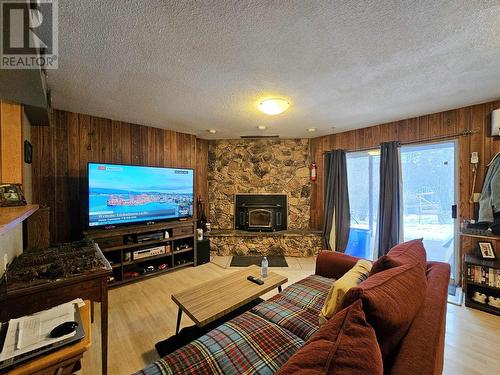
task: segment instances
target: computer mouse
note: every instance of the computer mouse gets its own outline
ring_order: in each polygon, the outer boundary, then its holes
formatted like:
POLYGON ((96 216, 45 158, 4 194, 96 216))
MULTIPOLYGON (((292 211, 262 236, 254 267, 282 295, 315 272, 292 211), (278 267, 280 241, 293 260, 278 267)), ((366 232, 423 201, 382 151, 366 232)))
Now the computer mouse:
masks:
POLYGON ((78 322, 74 321, 69 321, 61 324, 57 326, 50 332, 49 337, 53 338, 57 338, 71 333, 75 331, 76 330, 78 326, 78 322))

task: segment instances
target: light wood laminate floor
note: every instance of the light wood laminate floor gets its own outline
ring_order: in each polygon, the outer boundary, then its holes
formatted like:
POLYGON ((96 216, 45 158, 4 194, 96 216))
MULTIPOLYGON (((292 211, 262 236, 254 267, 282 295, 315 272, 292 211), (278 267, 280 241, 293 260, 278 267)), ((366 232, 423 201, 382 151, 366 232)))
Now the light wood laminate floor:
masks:
MULTIPOLYGON (((230 257, 213 257, 212 262, 195 268, 191 267, 135 283, 110 290, 109 295, 109 375, 130 374, 159 358, 153 344, 174 334, 177 314, 177 307, 171 299, 171 294, 233 271, 229 266, 230 257)), ((500 374, 500 318, 477 310, 448 304, 447 324, 446 329, 445 374, 500 374)), ((100 374, 100 358, 99 311, 96 303, 95 321, 92 326, 92 346, 84 357, 80 374, 87 375, 100 374)), ((314 273, 315 258, 287 258, 288 268, 273 268, 273 271, 288 277, 289 281, 284 287, 314 273)), ((193 324, 184 313, 182 320, 181 327, 193 324)), ((278 292, 272 291, 262 297, 267 299, 278 292)))

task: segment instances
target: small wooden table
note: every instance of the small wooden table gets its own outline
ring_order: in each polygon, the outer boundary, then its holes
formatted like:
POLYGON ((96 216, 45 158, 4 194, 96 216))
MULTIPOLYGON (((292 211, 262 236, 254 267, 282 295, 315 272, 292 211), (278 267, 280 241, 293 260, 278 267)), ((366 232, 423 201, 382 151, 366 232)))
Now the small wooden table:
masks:
POLYGON ((253 265, 243 269, 207 282, 201 284, 172 295, 172 300, 179 306, 176 328, 176 335, 179 331, 182 314, 183 311, 195 322, 198 327, 202 327, 248 303, 275 288, 281 293, 281 286, 289 280, 285 277, 270 271, 266 278, 260 277, 260 267, 253 265), (264 281, 264 285, 259 285, 247 280, 247 276, 254 276, 260 278, 264 281))
POLYGON ((86 337, 75 343, 64 347, 56 351, 32 360, 21 365, 8 372, 9 375, 39 375, 56 374, 61 375, 72 374, 78 361, 82 358, 84 353, 91 346, 90 300, 86 300, 84 306, 80 308, 80 315, 86 337))
MULTIPOLYGON (((76 298, 80 298, 101 303, 101 341, 102 375, 107 375, 108 333, 108 278, 112 273, 112 269, 108 262, 104 257, 99 247, 95 244, 96 255, 102 262, 103 268, 85 271, 81 275, 71 276, 66 278, 62 278, 55 281, 32 285, 28 284, 24 287, 14 287, 7 285, 6 295, 4 300, 0 302, 0 321, 5 321, 34 313, 72 300, 76 298)), ((35 254, 41 254, 40 251, 35 254)))

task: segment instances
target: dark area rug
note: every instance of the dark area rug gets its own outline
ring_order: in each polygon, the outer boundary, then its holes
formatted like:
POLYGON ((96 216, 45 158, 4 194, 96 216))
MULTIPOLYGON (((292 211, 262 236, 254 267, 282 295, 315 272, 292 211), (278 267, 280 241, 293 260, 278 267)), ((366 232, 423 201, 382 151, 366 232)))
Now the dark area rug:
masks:
MULTIPOLYGON (((195 325, 182 328, 179 333, 155 344, 155 347, 160 357, 163 357, 171 353, 185 345, 195 340, 213 329, 256 306, 264 300, 259 298, 245 305, 207 325, 201 328, 195 325)), ((187 317, 183 312, 183 318, 187 317)))
MULTIPOLYGON (((263 256, 233 256, 230 265, 232 267, 246 267, 252 265, 261 266, 263 256)), ((288 267, 285 257, 282 255, 270 255, 272 256, 267 256, 269 267, 288 267)))

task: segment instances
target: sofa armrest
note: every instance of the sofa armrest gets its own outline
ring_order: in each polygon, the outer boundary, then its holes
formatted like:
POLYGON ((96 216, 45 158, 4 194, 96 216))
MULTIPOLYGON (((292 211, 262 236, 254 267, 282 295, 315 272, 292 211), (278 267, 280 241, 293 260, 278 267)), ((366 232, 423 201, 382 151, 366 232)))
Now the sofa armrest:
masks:
POLYGON ((320 276, 337 279, 341 277, 349 270, 353 267, 360 258, 359 258, 341 253, 328 250, 322 250, 318 255, 316 261, 316 269, 315 274, 320 276))
POLYGON ((449 264, 440 262, 427 262, 427 286, 425 298, 422 306, 413 321, 407 333, 399 345, 392 367, 387 373, 394 375, 418 374, 441 375, 443 371, 445 343, 445 333, 447 310, 447 300, 451 269, 449 264))

